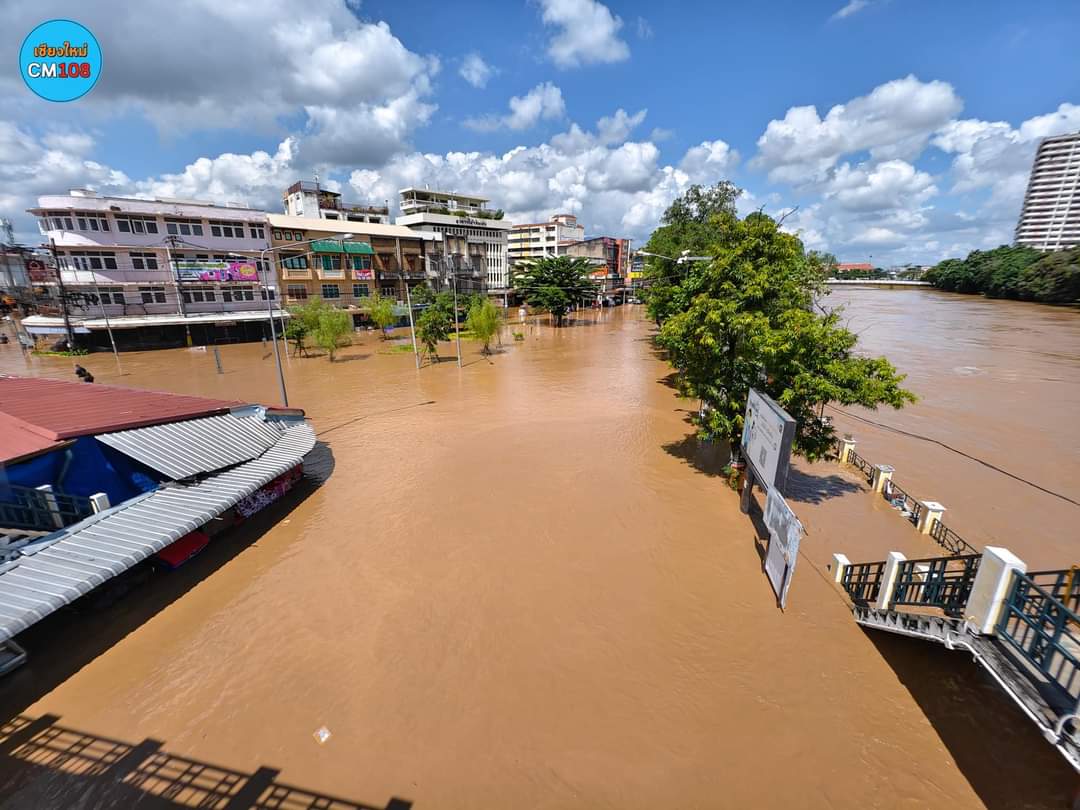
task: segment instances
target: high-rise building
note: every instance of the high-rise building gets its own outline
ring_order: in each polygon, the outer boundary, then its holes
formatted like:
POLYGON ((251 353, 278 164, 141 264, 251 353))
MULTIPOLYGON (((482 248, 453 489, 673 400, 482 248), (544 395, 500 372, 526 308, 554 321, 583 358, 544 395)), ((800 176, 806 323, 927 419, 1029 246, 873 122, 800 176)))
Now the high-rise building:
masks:
POLYGON ((1040 143, 1032 168, 1022 211, 1015 235, 1015 243, 1043 250, 1053 250, 1080 245, 1080 132, 1047 138, 1040 143))
POLYGON ((599 283, 602 291, 612 291, 624 288, 629 277, 631 264, 629 239, 599 236, 561 246, 562 255, 575 256, 589 259, 594 266, 592 273, 593 280, 599 283))
POLYGON ((317 181, 297 181, 286 190, 283 196, 283 207, 286 215, 299 217, 316 218, 378 224, 389 224, 389 210, 387 206, 373 206, 342 202, 341 194, 321 187, 317 181))
POLYGON ((433 231, 442 235, 443 252, 441 272, 453 272, 460 278, 474 276, 478 282, 484 282, 490 292, 504 292, 508 285, 507 237, 512 224, 504 220, 502 210, 491 211, 487 208, 488 198, 412 187, 400 190, 401 215, 396 220, 397 224, 416 230, 433 231))
POLYGON ((508 239, 508 258, 511 265, 520 260, 562 255, 564 246, 568 243, 582 241, 585 237, 585 227, 578 224, 576 217, 570 214, 557 214, 545 223, 516 224, 512 227, 508 239))

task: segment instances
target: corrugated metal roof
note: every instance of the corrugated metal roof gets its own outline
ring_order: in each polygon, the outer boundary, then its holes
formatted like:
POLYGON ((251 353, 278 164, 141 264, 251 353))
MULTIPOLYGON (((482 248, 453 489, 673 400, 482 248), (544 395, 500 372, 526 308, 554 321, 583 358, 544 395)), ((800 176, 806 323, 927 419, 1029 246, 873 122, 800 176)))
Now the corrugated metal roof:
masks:
POLYGON ((257 457, 271 447, 282 435, 277 423, 268 423, 258 416, 240 416, 230 413, 221 415, 98 435, 97 440, 173 479, 183 479, 202 473, 213 472, 257 457))
POLYGON ((138 497, 69 528, 60 536, 25 546, 19 558, 0 566, 0 641, 6 640, 209 521, 295 465, 315 446, 314 432, 307 423, 288 426, 274 445, 258 458, 191 485, 173 484, 138 497))
MULTIPOLYGON (((111 431, 123 430, 225 412, 244 403, 177 394, 63 380, 0 375, 0 412, 21 421, 46 438, 58 440, 111 431)), ((8 458, 5 438, 0 435, 0 460, 8 458)))

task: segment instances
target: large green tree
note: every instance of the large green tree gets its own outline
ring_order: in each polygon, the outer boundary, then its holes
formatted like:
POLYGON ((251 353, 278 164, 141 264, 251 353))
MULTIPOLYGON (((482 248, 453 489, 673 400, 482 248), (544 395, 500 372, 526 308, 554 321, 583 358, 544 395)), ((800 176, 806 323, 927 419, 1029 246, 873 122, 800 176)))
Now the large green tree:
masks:
POLYGON ((482 353, 486 355, 491 353, 490 344, 492 339, 498 333, 501 323, 501 314, 499 308, 489 299, 482 297, 476 297, 469 309, 466 324, 471 333, 483 343, 482 353))
POLYGON ((839 324, 839 315, 816 312, 814 298, 823 292, 824 262, 807 256, 798 237, 783 232, 772 218, 756 212, 741 220, 731 211, 715 215, 716 237, 710 245, 711 261, 703 262, 682 281, 686 307, 667 316, 658 336, 658 343, 668 350, 683 395, 700 399, 709 406, 698 419, 701 435, 727 441, 735 452, 739 445, 749 388, 759 388, 779 402, 797 421, 793 451, 813 460, 826 453, 835 439, 830 422, 820 417, 825 404, 901 407, 916 397, 900 386, 903 379, 886 359, 863 357, 856 352, 857 337, 839 324))
POLYGON ((381 296, 377 291, 362 305, 362 309, 366 309, 368 316, 380 331, 382 339, 386 338, 386 328, 393 325, 397 319, 394 309, 394 302, 388 298, 381 296))
POLYGON ((352 319, 349 313, 339 309, 328 307, 319 314, 318 322, 312 334, 316 344, 327 352, 330 362, 334 361, 337 349, 349 343, 348 337, 352 329, 352 319))
POLYGON ((1019 296, 1024 299, 1050 303, 1071 303, 1080 302, 1080 247, 1045 254, 1035 262, 1029 265, 1023 270, 1018 284, 1019 296))
POLYGON ((561 327, 567 312, 572 305, 591 299, 596 293, 596 286, 590 277, 592 266, 587 259, 581 257, 560 256, 522 261, 517 264, 512 276, 512 286, 530 306, 546 309, 554 316, 556 326, 561 327))
POLYGON ((661 226, 654 231, 643 250, 652 255, 646 257, 644 268, 647 311, 659 326, 670 316, 687 308, 697 288, 697 281, 702 270, 702 263, 679 261, 682 256, 710 255, 711 247, 722 239, 724 226, 735 213, 735 202, 742 192, 728 181, 721 181, 712 186, 694 185, 672 203, 661 218, 661 226))

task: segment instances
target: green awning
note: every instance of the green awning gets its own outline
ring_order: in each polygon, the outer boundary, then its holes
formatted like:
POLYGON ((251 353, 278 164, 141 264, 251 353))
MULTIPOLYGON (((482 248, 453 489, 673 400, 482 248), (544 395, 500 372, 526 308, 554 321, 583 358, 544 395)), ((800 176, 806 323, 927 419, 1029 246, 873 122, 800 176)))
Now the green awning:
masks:
POLYGON ((342 242, 335 240, 318 240, 311 243, 311 248, 313 252, 332 253, 343 253, 342 242))
POLYGON ((374 255, 374 251, 370 244, 366 242, 358 242, 346 241, 344 244, 345 252, 352 254, 359 254, 374 255))

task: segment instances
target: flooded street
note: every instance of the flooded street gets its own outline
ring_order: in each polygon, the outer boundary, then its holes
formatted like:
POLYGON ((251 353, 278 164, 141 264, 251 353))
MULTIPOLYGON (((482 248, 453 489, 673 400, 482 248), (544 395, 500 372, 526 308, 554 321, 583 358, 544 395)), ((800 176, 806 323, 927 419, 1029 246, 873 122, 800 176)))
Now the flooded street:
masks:
MULTIPOLYGON (((714 454, 689 437, 688 408, 666 383, 670 370, 653 351, 641 307, 623 307, 558 330, 533 325, 488 361, 466 342, 464 369, 449 361, 415 371, 412 357, 367 334, 331 364, 324 356, 287 360, 290 403, 306 410, 322 442, 309 467, 321 484, 277 505, 184 567, 106 609, 51 621, 24 635, 31 663, 0 683, 0 719, 54 715, 64 727, 130 744, 152 739, 180 758, 245 773, 272 766, 284 782, 378 807, 399 796, 419 809, 820 807, 871 808, 1063 807, 1075 784, 1075 774, 965 657, 923 643, 864 634, 823 568, 833 550, 857 559, 880 559, 878 531, 915 534, 899 517, 869 507, 869 496, 841 487, 836 497, 793 498, 810 531, 785 614, 779 611, 763 573, 753 527, 717 474, 714 454), (321 745, 312 734, 322 726, 332 735, 321 745)), ((923 400, 907 411, 856 415, 931 437, 1080 502, 1080 313, 916 291, 845 290, 829 300, 844 303, 867 351, 887 353, 923 400)), ((837 413, 870 461, 892 463, 903 486, 947 505, 946 521, 972 543, 1007 545, 1035 566, 1063 566, 1078 561, 1077 507, 935 445, 837 413)), ((84 358, 98 382, 277 404, 277 380, 268 346, 221 346, 224 374, 216 374, 212 352, 179 350, 121 355, 122 374, 106 353, 84 358)), ((0 766, 0 808, 91 806, 87 784, 58 769, 21 773, 0 766)), ((70 359, 23 357, 11 343, 0 347, 0 371, 72 378, 70 359)), ((801 465, 805 494, 839 468, 801 465)), ((160 806, 197 806, 193 791, 160 806)))

